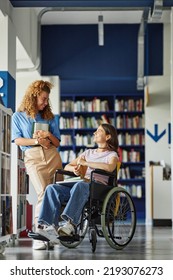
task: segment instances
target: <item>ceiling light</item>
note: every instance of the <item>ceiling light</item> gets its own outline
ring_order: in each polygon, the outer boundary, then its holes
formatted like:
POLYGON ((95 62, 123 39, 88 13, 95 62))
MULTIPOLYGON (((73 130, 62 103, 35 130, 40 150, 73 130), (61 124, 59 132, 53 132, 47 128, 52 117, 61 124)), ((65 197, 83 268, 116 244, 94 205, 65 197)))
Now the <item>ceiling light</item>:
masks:
POLYGON ((103 19, 103 15, 99 15, 98 18, 98 44, 99 46, 103 46, 104 44, 104 30, 103 19))

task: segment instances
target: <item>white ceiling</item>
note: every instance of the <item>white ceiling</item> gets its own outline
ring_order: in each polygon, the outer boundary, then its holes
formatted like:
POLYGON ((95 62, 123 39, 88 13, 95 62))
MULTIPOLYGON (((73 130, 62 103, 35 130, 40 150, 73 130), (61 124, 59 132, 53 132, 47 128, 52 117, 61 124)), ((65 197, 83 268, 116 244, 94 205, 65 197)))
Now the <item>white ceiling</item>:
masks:
MULTIPOLYGON (((64 10, 58 11, 51 11, 44 9, 42 9, 44 13, 41 18, 41 24, 45 25, 54 24, 97 24, 98 22, 98 17, 99 15, 103 15, 104 20, 104 24, 131 24, 140 23, 143 14, 143 10, 130 10, 132 9, 124 10, 109 10, 95 11, 91 10, 79 11, 62 11, 64 10)), ((160 18, 155 21, 159 22, 169 22, 170 20, 170 10, 164 10, 162 13, 160 18)), ((35 10, 38 15, 41 10, 41 9, 36 9, 35 10)), ((148 20, 150 23, 151 19, 151 13, 149 13, 149 18, 148 20)))
POLYGON ((90 11, 81 11, 77 12, 73 11, 66 11, 62 12, 52 11, 53 12, 48 12, 44 14, 42 18, 41 23, 45 25, 46 24, 97 24, 98 22, 98 15, 102 15, 104 20, 104 24, 110 24, 125 23, 123 24, 132 23, 139 23, 141 20, 142 15, 142 11, 90 11))

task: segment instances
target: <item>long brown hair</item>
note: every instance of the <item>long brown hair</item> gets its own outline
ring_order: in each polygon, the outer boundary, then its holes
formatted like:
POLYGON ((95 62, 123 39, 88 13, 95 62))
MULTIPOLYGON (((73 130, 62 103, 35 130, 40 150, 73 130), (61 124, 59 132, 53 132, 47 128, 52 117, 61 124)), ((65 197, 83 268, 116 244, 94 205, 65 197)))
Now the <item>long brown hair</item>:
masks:
MULTIPOLYGON (((37 80, 35 81, 29 85, 26 91, 22 101, 17 111, 20 112, 21 112, 25 111, 27 115, 31 117, 31 118, 35 118, 38 111, 37 108, 37 98, 43 90, 49 94, 53 86, 50 82, 41 80, 37 80)), ((54 116, 54 115, 52 112, 51 106, 48 100, 48 104, 45 107, 40 113, 42 118, 47 120, 51 120, 54 116)))
POLYGON ((114 151, 118 153, 118 146, 119 148, 118 138, 117 131, 113 125, 106 123, 105 123, 101 124, 101 125, 104 130, 106 134, 106 135, 110 135, 111 136, 107 141, 107 143, 108 149, 114 151))

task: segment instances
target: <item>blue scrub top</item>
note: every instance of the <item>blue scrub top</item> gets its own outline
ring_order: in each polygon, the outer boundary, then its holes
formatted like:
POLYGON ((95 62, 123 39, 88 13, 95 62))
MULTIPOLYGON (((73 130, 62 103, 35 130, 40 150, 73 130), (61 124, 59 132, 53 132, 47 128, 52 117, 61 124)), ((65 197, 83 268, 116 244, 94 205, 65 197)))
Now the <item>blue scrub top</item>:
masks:
MULTIPOLYGON (((55 118, 54 118, 50 120, 46 120, 42 119, 40 114, 37 114, 35 119, 29 118, 31 117, 27 116, 26 112, 15 112, 12 116, 12 134, 11 141, 13 142, 18 138, 31 138, 33 137, 32 134, 33 123, 36 122, 44 123, 49 124, 50 130, 51 133, 60 140, 61 140, 58 125, 55 118)), ((20 149, 23 151, 28 150, 26 149, 31 148, 34 146, 20 146, 20 149)))

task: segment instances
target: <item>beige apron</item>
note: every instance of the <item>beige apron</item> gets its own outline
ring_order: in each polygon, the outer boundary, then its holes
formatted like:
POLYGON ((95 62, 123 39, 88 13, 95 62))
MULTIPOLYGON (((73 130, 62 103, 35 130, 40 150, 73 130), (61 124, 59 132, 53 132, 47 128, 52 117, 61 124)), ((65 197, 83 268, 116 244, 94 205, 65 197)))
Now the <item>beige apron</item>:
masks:
MULTIPOLYGON (((37 146, 26 150, 25 152, 24 159, 26 170, 33 185, 37 194, 38 198, 35 209, 35 223, 39 215, 40 209, 45 189, 48 185, 53 183, 53 180, 56 169, 61 168, 62 168, 62 162, 59 154, 55 146, 52 145, 49 149, 45 149, 41 146, 37 146)), ((57 180, 61 180, 63 179, 61 174, 61 177, 57 180)))

